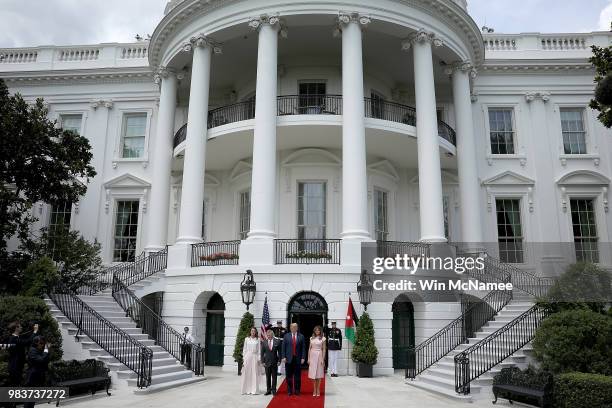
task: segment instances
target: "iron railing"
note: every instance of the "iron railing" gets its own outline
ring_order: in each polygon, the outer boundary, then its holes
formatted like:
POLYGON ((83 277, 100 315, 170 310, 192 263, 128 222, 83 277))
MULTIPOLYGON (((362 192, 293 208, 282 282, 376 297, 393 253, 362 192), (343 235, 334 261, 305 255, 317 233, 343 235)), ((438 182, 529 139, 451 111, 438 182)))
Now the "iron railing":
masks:
MULTIPOLYGON (((277 115, 280 116, 309 114, 314 115, 342 115, 342 95, 324 94, 317 94, 313 95, 283 95, 277 97, 277 115)), ((400 123, 416 127, 416 111, 414 107, 378 99, 364 98, 365 117, 378 119, 400 123)), ((209 129, 227 124, 255 118, 255 98, 247 100, 209 110, 207 125, 209 129)), ((438 135, 452 144, 456 146, 456 132, 446 123, 438 120, 438 135)), ((186 130, 187 126, 185 123, 174 135, 173 144, 174 148, 186 140, 186 130)))
POLYGON ((386 241, 377 241, 377 257, 394 258, 398 255, 402 256, 406 255, 410 258, 426 257, 430 257, 430 244, 421 242, 386 241))
POLYGON ((57 307, 78 329, 77 335, 83 333, 125 366, 137 374, 137 386, 141 388, 148 387, 151 383, 153 353, 151 349, 134 339, 128 334, 98 313, 77 296, 61 284, 57 284, 48 295, 57 307))
POLYGON ((340 239, 275 239, 275 264, 340 264, 340 239))
POLYGON ((120 281, 129 286, 161 271, 167 269, 167 261, 168 247, 160 251, 146 254, 144 253, 140 256, 136 258, 134 262, 125 264, 114 270, 112 276, 116 276, 120 281))
POLYGON ((285 95, 277 97, 278 116, 311 114, 318 115, 342 115, 342 95, 316 94, 311 95, 285 95))
POLYGON ((475 332, 479 330, 489 321, 504 307, 512 300, 512 291, 495 290, 490 292, 479 302, 468 305, 459 317, 451 322, 432 336, 415 347, 408 348, 408 363, 405 374, 406 378, 414 379, 418 375, 436 363, 461 344, 467 343, 468 339, 474 336, 475 332))
POLYGON ((523 347, 532 340, 543 319, 551 313, 549 309, 541 306, 535 305, 507 324, 472 346, 455 355, 454 359, 455 371, 455 392, 466 395, 470 393, 470 383, 492 368, 497 365, 523 347))
POLYGON ((204 242, 202 243, 192 244, 191 259, 191 267, 203 266, 226 265, 238 265, 240 240, 234 240, 232 241, 204 242))
POLYGON ((129 289, 124 283, 119 280, 117 276, 113 276, 112 296, 126 313, 126 316, 131 318, 143 332, 155 340, 156 344, 160 346, 178 360, 187 363, 188 368, 197 375, 204 375, 204 348, 199 345, 187 340, 177 331, 171 327, 156 313, 150 308, 129 289))

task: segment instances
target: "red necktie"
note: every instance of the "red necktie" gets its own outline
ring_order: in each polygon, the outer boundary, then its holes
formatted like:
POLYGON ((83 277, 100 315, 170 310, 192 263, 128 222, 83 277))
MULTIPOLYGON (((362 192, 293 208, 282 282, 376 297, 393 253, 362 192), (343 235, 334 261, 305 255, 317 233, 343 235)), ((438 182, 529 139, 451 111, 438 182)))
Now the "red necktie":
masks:
POLYGON ((296 337, 295 333, 292 337, 292 350, 293 356, 296 356, 296 337))

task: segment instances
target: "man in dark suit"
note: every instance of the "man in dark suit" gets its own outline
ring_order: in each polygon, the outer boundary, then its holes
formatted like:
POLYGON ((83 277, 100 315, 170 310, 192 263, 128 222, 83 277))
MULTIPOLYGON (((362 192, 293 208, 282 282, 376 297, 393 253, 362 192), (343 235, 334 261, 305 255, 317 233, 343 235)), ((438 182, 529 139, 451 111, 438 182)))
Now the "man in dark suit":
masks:
POLYGON ((280 364, 281 358, 281 341, 275 338, 272 329, 268 329, 266 332, 266 339, 262 341, 261 348, 261 362, 264 364, 265 370, 267 391, 266 391, 265 395, 276 394, 277 382, 277 369, 280 364))
POLYGON ((8 340, 6 345, 8 348, 8 366, 9 380, 8 385, 14 387, 22 386, 22 379, 23 371, 26 360, 26 352, 29 351, 33 338, 38 336, 38 324, 34 324, 32 332, 22 334, 22 325, 17 321, 10 324, 9 329, 13 332, 8 340))
POLYGON ((305 360, 305 340, 303 335, 298 332, 298 327, 297 323, 292 323, 290 327, 290 332, 284 336, 282 347, 282 360, 285 364, 286 372, 286 377, 288 389, 288 395, 300 395, 301 381, 301 367, 305 360))

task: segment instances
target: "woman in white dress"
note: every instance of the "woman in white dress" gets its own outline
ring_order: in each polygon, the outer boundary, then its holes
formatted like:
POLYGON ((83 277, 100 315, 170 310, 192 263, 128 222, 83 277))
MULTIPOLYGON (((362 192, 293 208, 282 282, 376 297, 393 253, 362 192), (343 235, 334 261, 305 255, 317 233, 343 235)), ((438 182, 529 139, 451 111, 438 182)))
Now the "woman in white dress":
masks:
POLYGON ((262 389, 261 385, 260 364, 260 351, 261 353, 260 342, 257 329, 253 326, 250 330, 249 336, 244 340, 243 353, 243 365, 241 379, 241 390, 242 394, 251 394, 253 395, 260 394, 262 389))

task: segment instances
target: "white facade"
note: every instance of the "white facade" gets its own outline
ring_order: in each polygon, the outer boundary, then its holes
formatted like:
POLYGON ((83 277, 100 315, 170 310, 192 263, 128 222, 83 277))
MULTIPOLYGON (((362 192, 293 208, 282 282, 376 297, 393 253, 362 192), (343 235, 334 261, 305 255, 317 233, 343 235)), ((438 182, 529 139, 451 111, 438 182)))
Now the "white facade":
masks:
MULTIPOLYGON (((588 61, 591 45, 609 46, 612 36, 608 32, 580 34, 481 34, 460 0, 418 0, 412 5, 398 0, 314 2, 173 0, 149 42, 0 50, 0 78, 30 101, 42 96, 49 105, 50 116, 58 121, 81 118, 79 132, 91 141, 97 175, 88 186, 87 194, 72 206, 70 226, 102 244, 104 261, 109 264, 145 250, 154 251, 170 245, 165 277, 139 294, 164 291, 163 317, 175 326, 193 326, 194 335, 204 344, 208 300, 217 291, 225 302, 224 368, 233 369, 232 352, 239 320, 245 310, 238 287, 246 269, 253 269, 258 292, 251 310, 259 320, 266 292, 272 321, 288 319, 288 303, 298 292, 311 291, 322 295, 328 306, 327 318, 343 327, 349 292, 358 306, 355 285, 360 272, 360 243, 373 240, 442 242, 497 243, 500 238, 497 212, 505 205, 520 211, 520 233, 510 238, 530 242, 575 242, 571 213, 582 204, 594 218, 597 231, 590 238, 606 244, 612 231, 612 218, 608 211, 608 192, 612 169, 612 141, 587 105, 594 94, 593 70, 588 61), (276 239, 297 239, 302 230, 307 238, 340 239, 340 264, 290 265, 275 263, 276 239), (241 240, 237 265, 191 266, 193 243, 241 240), (299 203, 315 206, 306 222, 300 222, 299 203), (185 123, 184 140, 173 138, 185 123), (492 144, 491 133, 509 142, 492 144), (129 242, 129 251, 118 247, 118 241, 129 242), (300 202, 303 190, 311 194, 300 202)), ((428 337, 459 313, 459 304, 414 303, 416 343, 428 337)), ((374 320, 380 354, 376 370, 382 374, 392 373, 392 304, 374 303, 368 309, 374 320)), ((552 273, 548 264, 565 254, 552 252, 543 254, 523 253, 521 267, 546 276, 552 273)), ((42 203, 33 210, 41 226, 49 225, 51 206, 42 203)), ((600 264, 610 265, 609 252, 600 251, 600 264)))

